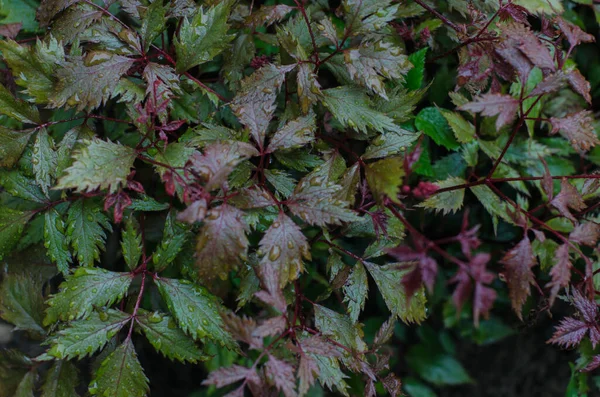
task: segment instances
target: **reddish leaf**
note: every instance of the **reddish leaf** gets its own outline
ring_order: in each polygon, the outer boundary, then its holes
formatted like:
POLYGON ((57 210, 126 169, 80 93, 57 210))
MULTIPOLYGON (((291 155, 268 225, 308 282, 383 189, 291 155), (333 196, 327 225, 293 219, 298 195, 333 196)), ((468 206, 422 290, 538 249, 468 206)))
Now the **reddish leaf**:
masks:
POLYGON ((306 394, 311 386, 315 383, 316 378, 319 374, 319 369, 315 360, 306 354, 302 354, 300 359, 298 371, 299 385, 299 395, 302 396, 306 394))
POLYGON ((244 379, 249 376, 251 372, 255 370, 237 365, 232 365, 234 366, 221 368, 210 373, 207 379, 202 382, 203 385, 214 385, 219 388, 226 386, 244 379))
POLYGON ((267 336, 272 336, 281 334, 284 330, 286 326, 286 321, 285 317, 281 316, 277 316, 269 319, 263 322, 263 323, 251 332, 253 337, 263 338, 267 336))
POLYGON ((569 284, 571 273, 571 268, 572 266, 569 255, 569 248, 568 244, 563 244, 555 250, 555 263, 550 272, 552 278, 551 282, 546 285, 546 287, 551 287, 550 302, 550 306, 552 306, 560 288, 565 287, 569 284))
POLYGON ((5 37, 9 39, 13 39, 17 36, 21 29, 22 25, 21 23, 11 23, 9 24, 4 24, 0 25, 0 35, 5 37))
POLYGON ((526 26, 518 23, 510 23, 501 27, 502 34, 507 37, 508 44, 517 48, 530 60, 530 62, 542 69, 547 69, 553 71, 556 69, 554 60, 547 46, 543 44, 539 38, 526 26))
POLYGON ((584 368, 581 371, 585 372, 589 372, 594 370, 600 367, 600 355, 595 355, 592 359, 590 363, 584 368))
POLYGON ((573 69, 567 73, 567 80, 571 88, 576 92, 583 96, 586 101, 590 104, 592 100, 590 92, 591 88, 591 84, 585 78, 577 69, 573 69))
POLYGON ((232 335, 235 339, 248 344, 251 348, 258 349, 263 347, 262 339, 256 335, 254 333, 257 327, 256 322, 251 318, 245 316, 239 317, 230 312, 221 315, 224 324, 226 328, 232 335))
POLYGON ((583 153, 589 150, 600 142, 597 137, 593 124, 593 119, 590 111, 581 111, 569 115, 563 118, 551 118, 550 121, 552 128, 551 134, 559 133, 568 140, 571 144, 578 152, 583 153))
POLYGON ((565 217, 576 223, 576 218, 570 213, 569 208, 577 211, 581 211, 587 207, 577 189, 570 184, 566 178, 561 179, 561 192, 549 203, 552 205, 565 217))
POLYGON ((548 198, 551 202, 554 196, 554 184, 553 179, 546 162, 542 157, 540 157, 540 161, 541 161, 544 167, 544 175, 542 180, 541 183, 542 188, 548 197, 548 198))
POLYGON ((287 397, 296 397, 294 371, 293 367, 288 363, 282 360, 280 360, 269 354, 269 360, 265 366, 265 369, 270 378, 280 392, 282 392, 287 397))
POLYGON ((383 382, 384 387, 389 394, 390 396, 395 397, 399 396, 402 394, 401 387, 401 383, 399 379, 392 373, 389 373, 386 377, 382 379, 382 384, 383 382))
POLYGON ((597 242, 600 237, 600 227, 598 224, 591 222, 585 222, 576 226, 574 230, 570 233, 569 238, 571 241, 590 246, 595 246, 597 242))
POLYGON ((583 321, 568 317, 563 319, 557 327, 555 332, 551 339, 547 342, 550 343, 557 344, 566 348, 572 347, 578 345, 585 336, 588 330, 588 325, 583 321))
POLYGON ((505 274, 509 289, 509 293, 513 308, 518 316, 522 321, 522 308, 530 293, 530 284, 533 284, 535 279, 531 268, 536 265, 536 261, 529 238, 525 235, 523 239, 512 249, 508 251, 500 262, 505 265, 505 274))
POLYGON ((511 18, 517 22, 527 25, 529 25, 528 19, 528 13, 527 9, 523 7, 513 3, 508 3, 500 9, 499 15, 501 20, 505 21, 511 18))
MULTIPOLYGON (((405 246, 401 246, 388 250, 387 253, 401 262, 418 261, 411 271, 403 277, 402 282, 405 289, 406 296, 410 299, 421 286, 424 283, 430 292, 433 291, 435 280, 437 273, 437 262, 432 258, 427 255, 427 247, 421 239, 413 236, 413 242, 415 249, 405 246)), ((405 267, 410 267, 410 263, 402 266, 405 267)))
POLYGON ((555 21, 558 25, 560 29, 567 39, 571 47, 572 48, 578 45, 583 42, 594 42, 595 38, 590 34, 586 33, 580 28, 574 24, 565 20, 561 17, 556 17, 555 21))
POLYGON ((485 116, 498 116, 496 123, 496 128, 499 129, 503 126, 511 123, 514 119, 519 106, 519 101, 516 99, 508 95, 486 93, 476 98, 475 102, 470 102, 460 107, 459 109, 467 111, 478 112, 485 116))

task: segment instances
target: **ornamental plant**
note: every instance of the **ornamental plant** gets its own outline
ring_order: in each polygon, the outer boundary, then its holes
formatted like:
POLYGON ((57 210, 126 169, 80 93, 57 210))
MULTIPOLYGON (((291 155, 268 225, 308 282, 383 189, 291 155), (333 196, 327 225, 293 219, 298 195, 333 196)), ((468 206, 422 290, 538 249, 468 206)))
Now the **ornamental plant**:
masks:
POLYGON ((452 339, 490 344, 551 313, 561 301, 573 304, 552 319, 555 329, 539 337, 558 347, 579 349, 567 390, 573 396, 589 392, 588 373, 600 366, 600 326, 596 296, 600 294, 599 225, 600 151, 592 105, 600 80, 585 57, 594 51, 597 3, 587 0, 343 0, 241 1, 228 0, 0 0, 0 188, 0 314, 21 341, 0 351, 0 396, 60 396, 95 395, 109 397, 160 395, 160 370, 177 361, 192 369, 191 388, 167 395, 222 396, 430 396, 445 386, 474 381, 453 352, 452 339))

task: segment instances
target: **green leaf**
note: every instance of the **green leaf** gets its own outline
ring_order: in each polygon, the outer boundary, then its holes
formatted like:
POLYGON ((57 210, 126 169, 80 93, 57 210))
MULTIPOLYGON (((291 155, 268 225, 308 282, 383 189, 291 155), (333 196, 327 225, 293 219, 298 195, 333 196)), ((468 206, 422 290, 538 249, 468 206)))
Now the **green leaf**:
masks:
POLYGON ((297 148, 301 147, 311 142, 315 139, 314 134, 316 127, 315 113, 311 113, 307 115, 300 117, 289 122, 276 132, 271 139, 266 153, 270 153, 277 150, 297 148))
POLYGON ((155 282, 163 299, 174 316, 180 328, 195 339, 201 339, 208 338, 230 349, 235 349, 237 345, 225 328, 220 315, 222 308, 216 297, 209 293, 207 289, 203 287, 185 280, 179 280, 164 278, 156 278, 155 282))
POLYGON ((0 166, 10 168, 19 160, 31 136, 35 130, 30 130, 16 131, 0 126, 0 166))
POLYGON ((396 316, 406 323, 421 323, 426 317, 426 295, 423 287, 416 291, 409 302, 402 286, 402 278, 408 272, 405 270, 399 270, 399 264, 394 263, 383 266, 379 266, 369 262, 364 262, 364 264, 375 281, 380 291, 389 310, 396 316))
POLYGON ((15 170, 10 171, 0 170, 0 184, 5 190, 7 192, 14 197, 18 197, 27 200, 40 203, 46 203, 47 198, 33 179, 26 177, 21 171, 15 170))
POLYGON ((232 3, 231 1, 223 1, 205 11, 200 7, 190 21, 185 17, 178 36, 174 41, 175 50, 177 58, 177 72, 181 73, 186 71, 193 67, 211 60, 217 55, 227 48, 229 43, 235 36, 226 34, 229 28, 227 21, 232 3))
POLYGON ((309 353, 309 355, 316 363, 319 371, 318 378, 320 382, 323 386, 333 390, 333 385, 344 396, 349 397, 348 390, 349 386, 344 379, 349 378, 341 371, 339 363, 337 359, 333 357, 327 357, 315 354, 309 353))
POLYGON ((102 363, 95 373, 89 387, 89 391, 91 395, 118 397, 129 397, 136 396, 143 397, 147 395, 149 391, 148 380, 138 359, 131 338, 127 338, 124 342, 113 351, 102 363))
POLYGON ((118 188, 125 185, 131 168, 136 157, 136 154, 134 149, 108 141, 104 141, 94 137, 93 139, 84 141, 85 146, 75 152, 74 156, 75 162, 65 170, 65 174, 59 179, 56 189, 65 189, 74 188, 78 192, 82 192, 91 191, 97 189, 109 189, 110 194, 116 192, 118 188))
POLYGON ((381 204, 386 197, 395 202, 399 203, 398 195, 403 181, 404 171, 404 159, 401 157, 388 157, 365 165, 365 177, 376 201, 381 204))
MULTIPOLYGON (((451 212, 456 212, 463 206, 465 188, 457 188, 457 189, 434 194, 418 205, 417 207, 433 209, 437 212, 441 211, 445 215, 451 212)), ((451 177, 442 181, 437 181, 435 184, 441 189, 453 187, 465 184, 467 183, 464 179, 457 177, 451 177)))
POLYGON ((297 181, 284 171, 275 169, 272 170, 268 169, 264 173, 266 179, 282 196, 286 198, 292 195, 296 186, 297 186, 297 181))
POLYGON ((356 323, 358 320, 360 313, 364 308, 365 303, 368 293, 368 283, 367 274, 362 263, 359 260, 355 265, 343 288, 344 292, 344 302, 346 302, 348 306, 348 313, 352 321, 356 323))
POLYGON ((96 135, 90 128, 85 125, 79 125, 67 131, 58 145, 57 152, 57 166, 54 175, 58 177, 62 175, 65 169, 73 163, 72 154, 74 148, 83 146, 82 141, 86 139, 91 139, 96 135))
POLYGON ((413 117, 413 113, 417 104, 422 98, 426 91, 426 89, 422 89, 413 91, 408 91, 400 86, 388 92, 389 101, 379 97, 374 100, 374 108, 378 111, 388 116, 398 123, 401 123, 406 121, 413 117))
POLYGON ((163 2, 159 0, 155 0, 147 7, 140 30, 140 33, 146 52, 155 38, 164 30, 165 26, 167 9, 163 6, 163 2))
POLYGON ((37 335, 45 335, 46 333, 42 326, 42 319, 44 307, 44 303, 42 295, 42 283, 38 277, 27 274, 9 274, 4 277, 0 287, 0 317, 6 321, 15 325, 17 330, 24 330, 31 331, 37 335))
POLYGON ((161 203, 157 201, 153 198, 149 196, 145 195, 141 195, 141 199, 133 199, 131 205, 127 208, 133 211, 141 211, 145 212, 160 211, 166 210, 170 207, 169 203, 161 203))
POLYGON ((473 382, 471 378, 459 361, 458 361, 451 355, 438 352, 432 352, 423 343, 410 348, 406 358, 410 367, 424 379, 429 382, 439 386, 448 385, 456 385, 473 382))
POLYGON ((90 199, 81 199, 74 202, 69 208, 67 218, 67 236, 71 246, 73 247, 76 257, 80 265, 85 266, 93 266, 94 262, 100 259, 100 249, 103 249, 106 236, 104 229, 110 229, 110 222, 104 213, 100 212, 100 206, 90 199))
POLYGON ((136 326, 140 328, 148 340, 156 350, 172 360, 176 359, 182 362, 190 362, 195 363, 208 359, 195 344, 176 324, 172 317, 156 312, 136 317, 136 326))
POLYGON ((41 397, 79 397, 79 394, 75 391, 79 383, 77 367, 69 361, 55 361, 46 373, 43 384, 41 397))
POLYGON ((128 273, 113 272, 99 268, 80 267, 60 285, 60 291, 49 299, 47 303, 49 307, 46 312, 46 316, 44 320, 44 325, 49 325, 59 321, 70 321, 87 317, 95 307, 110 306, 124 297, 132 281, 132 275, 128 273))
POLYGON ((29 220, 33 215, 33 213, 29 211, 21 211, 3 207, 0 207, 0 259, 5 255, 9 253, 13 247, 17 244, 25 226, 29 220))
POLYGON ((345 14, 345 19, 347 28, 353 35, 357 35, 361 33, 367 33, 371 34, 382 30, 387 26, 390 21, 394 20, 399 8, 398 4, 391 5, 391 0, 344 0, 342 3, 342 8, 345 14))
POLYGON ((533 13, 551 15, 561 15, 564 9, 561 0, 515 0, 514 3, 525 8, 530 12, 533 13))
POLYGON ((338 313, 320 305, 314 304, 315 316, 315 326, 326 336, 358 353, 362 353, 366 350, 367 346, 362 339, 362 331, 358 325, 354 324, 349 316, 338 313))
POLYGON ((406 81, 404 86, 410 90, 417 90, 421 88, 424 79, 425 61, 428 48, 429 47, 425 47, 409 55, 408 59, 414 67, 410 70, 406 76, 406 81))
POLYGON ((362 157, 364 159, 373 159, 386 157, 397 154, 402 151, 405 151, 421 134, 408 131, 400 128, 399 131, 392 131, 384 133, 375 138, 367 148, 362 157))
POLYGON ((128 71, 135 61, 125 56, 113 55, 107 52, 96 51, 88 53, 85 58, 81 57, 76 57, 65 63, 56 73, 58 80, 54 90, 54 94, 50 97, 50 106, 56 108, 65 106, 70 107, 76 107, 78 111, 86 109, 91 110, 107 102, 114 94, 121 77, 128 71))
POLYGON ((88 318, 70 322, 69 327, 62 329, 54 336, 50 338, 49 343, 51 346, 46 355, 53 358, 69 360, 75 358, 81 359, 89 355, 93 354, 100 349, 127 323, 131 321, 131 315, 117 310, 109 309, 105 312, 93 312, 88 318))
POLYGON ((32 370, 27 372, 20 382, 17 388, 13 397, 34 397, 34 389, 37 378, 37 373, 32 370))
POLYGON ((421 131, 426 135, 432 138, 435 143, 444 147, 450 150, 457 150, 460 146, 450 128, 447 121, 437 108, 429 107, 420 111, 415 120, 415 127, 421 131))
POLYGON ((514 222, 508 214, 507 203, 503 201, 487 186, 483 185, 470 187, 470 189, 475 195, 486 210, 492 217, 494 228, 494 233, 497 233, 497 218, 500 218, 509 223, 514 224, 514 222))
POLYGON ((0 21, 4 24, 18 23, 22 24, 21 30, 25 32, 37 32, 39 28, 36 18, 36 9, 38 6, 37 2, 30 0, 0 0, 0 21))
POLYGON ((248 227, 243 218, 243 212, 228 204, 224 204, 216 208, 209 210, 206 216, 204 225, 198 236, 196 247, 196 262, 200 279, 211 281, 218 276, 225 280, 228 276, 228 272, 237 267, 241 260, 245 260, 249 243, 246 234, 248 227))
POLYGON ((440 109, 440 111, 450 126, 455 136, 457 141, 461 143, 467 143, 472 141, 475 137, 475 129, 474 125, 469 122, 462 117, 459 113, 454 112, 444 109, 440 109))
POLYGON ((15 97, 0 83, 0 113, 8 116, 24 123, 35 124, 41 123, 40 115, 37 108, 26 103, 26 102, 15 97))
POLYGON ((161 271, 166 268, 169 264, 173 262, 179 252, 180 252, 189 236, 188 230, 183 223, 175 221, 174 212, 170 212, 167 217, 164 225, 162 241, 152 256, 155 271, 161 271))
POLYGON ((65 231, 65 224, 61 216, 55 209, 51 209, 44 213, 44 245, 46 246, 48 255, 54 264, 55 262, 59 271, 65 275, 68 273, 70 263, 72 262, 72 258, 68 248, 68 240, 65 231))
POLYGON ((45 128, 42 128, 38 133, 35 140, 33 148, 32 161, 35 178, 42 190, 47 196, 48 192, 48 188, 52 185, 52 180, 55 175, 55 172, 57 164, 57 154, 54 149, 54 141, 45 128))
POLYGON ((136 268, 142 254, 142 238, 138 231, 138 226, 134 216, 129 216, 125 222, 125 227, 122 233, 121 240, 121 246, 124 259, 130 271, 132 271, 136 268))
POLYGON ((345 127, 349 127, 367 135, 369 127, 381 133, 391 131, 400 132, 404 131, 394 124, 393 120, 384 114, 374 110, 368 97, 361 89, 347 86, 339 87, 323 90, 323 102, 337 120, 345 127))

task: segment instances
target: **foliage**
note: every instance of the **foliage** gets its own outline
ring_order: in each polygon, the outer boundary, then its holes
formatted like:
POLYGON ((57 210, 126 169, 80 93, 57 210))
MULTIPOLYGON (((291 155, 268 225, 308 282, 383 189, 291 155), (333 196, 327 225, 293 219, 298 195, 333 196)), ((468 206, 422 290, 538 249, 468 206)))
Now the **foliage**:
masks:
POLYGON ((559 321, 549 343, 580 351, 568 389, 575 394, 588 389, 585 373, 600 368, 600 321, 597 309, 600 225, 600 148, 594 113, 588 109, 598 99, 600 75, 583 61, 595 44, 590 9, 600 21, 600 8, 590 1, 488 0, 197 1, 191 0, 0 0, 0 261, 0 317, 33 342, 35 349, 0 351, 0 396, 74 396, 81 392, 108 397, 151 395, 156 385, 146 349, 154 349, 157 360, 175 360, 204 374, 196 380, 194 396, 256 396, 389 395, 432 396, 435 388, 474 382, 451 346, 453 337, 489 344, 515 332, 515 325, 566 300, 577 310, 559 321))

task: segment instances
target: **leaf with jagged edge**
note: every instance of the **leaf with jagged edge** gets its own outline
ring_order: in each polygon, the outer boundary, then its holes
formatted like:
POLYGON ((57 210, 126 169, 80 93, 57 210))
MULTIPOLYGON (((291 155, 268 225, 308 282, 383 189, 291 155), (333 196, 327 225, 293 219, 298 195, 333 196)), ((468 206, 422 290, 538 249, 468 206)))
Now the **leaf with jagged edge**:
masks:
POLYGON ((68 62, 63 63, 56 73, 58 81, 50 99, 50 106, 54 108, 65 107, 76 107, 78 111, 86 109, 91 110, 107 102, 114 94, 122 75, 124 75, 134 63, 134 59, 101 51, 89 52, 85 57, 74 57, 68 62))
POLYGON ((499 131, 504 125, 510 124, 515 119, 519 106, 519 100, 508 95, 502 94, 497 94, 487 93, 478 97, 473 101, 461 106, 459 109, 465 111, 480 113, 484 116, 492 117, 493 116, 498 116, 496 123, 496 127, 499 131))
POLYGON ((343 173, 338 182, 341 189, 337 192, 336 197, 343 201, 347 202, 351 205, 354 203, 356 194, 360 180, 360 165, 357 161, 353 166, 349 168, 343 173))
POLYGON ((79 125, 66 132, 62 139, 57 146, 57 166, 55 172, 55 176, 61 176, 66 168, 68 168, 73 162, 72 154, 74 149, 83 146, 82 142, 87 139, 91 139, 96 135, 90 128, 85 125, 79 125))
POLYGON ((447 121, 453 132, 458 142, 463 143, 467 143, 472 141, 475 137, 475 128, 473 124, 466 120, 458 113, 454 112, 444 109, 439 110, 447 121))
POLYGON ((494 230, 495 234, 497 231, 498 218, 499 218, 510 224, 515 224, 514 220, 508 215, 507 203, 502 200, 490 187, 483 185, 470 187, 471 192, 474 194, 492 218, 494 230))
POLYGON ((388 41, 381 40, 374 43, 363 44, 361 47, 344 51, 344 57, 347 70, 353 79, 373 92, 383 98, 388 99, 384 83, 384 79, 394 79, 404 81, 404 77, 412 67, 407 56, 401 53, 401 49, 388 41))
POLYGON ((56 360, 48 370, 45 375, 43 384, 41 390, 42 390, 41 397, 79 397, 79 395, 76 391, 79 382, 77 369, 74 364, 68 361, 60 360, 56 360))
POLYGON ((43 27, 48 26, 53 18, 62 11, 79 0, 42 0, 36 14, 37 19, 43 27))
POLYGON ((408 131, 400 128, 398 131, 390 131, 382 134, 373 139, 368 147, 362 157, 364 159, 372 159, 381 158, 397 154, 402 151, 405 151, 420 135, 420 133, 408 131))
POLYGON ((513 308, 518 317, 522 320, 522 308, 530 294, 530 284, 535 284, 535 277, 531 268, 537 264, 529 238, 526 236, 514 247, 506 252, 500 263, 504 264, 506 280, 509 288, 509 294, 513 308))
POLYGON ((317 365, 319 373, 318 378, 322 385, 333 391, 334 386, 343 396, 350 397, 348 392, 349 386, 344 379, 349 377, 342 372, 337 358, 333 357, 327 357, 311 353, 308 353, 315 361, 317 365))
MULTIPOLYGON (((464 193, 465 189, 461 188, 458 189, 440 193, 436 193, 428 198, 417 206, 419 207, 433 209, 437 212, 441 212, 445 215, 451 212, 453 213, 457 211, 462 207, 464 199, 464 193)), ((434 182, 440 189, 453 187, 465 184, 467 183, 464 179, 457 177, 451 177, 445 180, 434 182)))
POLYGON ((163 5, 163 1, 153 1, 147 8, 141 24, 140 33, 146 52, 153 41, 165 28, 167 8, 163 5))
POLYGON ((32 370, 33 363, 31 359, 19 350, 15 349, 3 349, 0 353, 0 394, 4 396, 9 396, 14 397, 14 393, 24 376, 32 370))
POLYGON ((269 359, 264 367, 266 376, 272 381, 277 389, 284 394, 285 397, 297 397, 296 389, 296 385, 293 366, 289 363, 283 360, 281 360, 269 354, 269 359))
POLYGON ((101 364, 94 374, 88 389, 91 395, 118 397, 143 397, 147 395, 149 391, 148 379, 137 357, 131 338, 127 338, 124 342, 113 351, 101 364))
POLYGON ((120 329, 127 323, 131 321, 131 315, 114 309, 107 309, 106 311, 98 312, 93 312, 88 318, 70 322, 69 326, 58 331, 54 336, 50 337, 47 343, 51 345, 50 349, 38 359, 45 360, 50 358, 65 359, 71 359, 76 358, 81 359, 103 348, 108 341, 117 334, 120 329))
POLYGON ((76 201, 69 207, 67 215, 67 236, 70 244, 74 250, 74 254, 80 265, 87 266, 92 266, 100 257, 100 249, 104 248, 106 236, 105 229, 110 231, 111 227, 108 217, 102 212, 100 212, 101 206, 90 199, 81 199, 76 201))
POLYGON ((208 281, 218 277, 226 280, 229 271, 237 267, 241 260, 245 260, 249 243, 246 234, 248 227, 243 218, 243 213, 234 207, 227 204, 208 210, 204 224, 198 236, 196 247, 196 263, 200 279, 208 281))
POLYGON ((557 118, 551 117, 550 122, 553 128, 552 129, 551 134, 558 132, 569 141, 575 150, 582 154, 588 151, 593 147, 600 142, 596 134, 594 126, 594 120, 591 115, 591 111, 584 110, 573 114, 568 115, 562 118, 557 118))
POLYGON ((289 217, 282 212, 280 212, 277 218, 272 224, 266 232, 260 242, 260 252, 264 255, 261 262, 270 262, 279 273, 280 286, 283 287, 288 283, 297 279, 304 269, 302 258, 309 260, 311 259, 310 249, 306 237, 302 232, 299 226, 289 217))
MULTIPOLYGON (((362 340, 362 331, 358 325, 353 323, 350 317, 344 314, 341 314, 320 305, 314 304, 315 314, 315 327, 324 335, 354 351, 361 353, 365 351, 367 347, 366 343, 362 340)), ((396 285, 391 291, 396 291, 396 285)))
POLYGON ((44 246, 46 247, 49 258, 56 264, 57 268, 63 275, 67 275, 69 270, 69 266, 72 262, 72 258, 68 246, 68 241, 66 233, 65 223, 60 213, 52 208, 44 213, 44 246))
POLYGON ((0 126, 0 166, 10 168, 19 160, 26 146, 35 130, 27 130, 17 131, 0 126))
POLYGON ((294 8, 290 6, 282 4, 277 5, 263 5, 256 11, 246 18, 246 23, 254 28, 259 27, 267 27, 271 25, 276 22, 280 21, 286 17, 294 8))
POLYGON ((181 329, 196 340, 208 338, 229 349, 236 349, 237 345, 229 333, 225 330, 223 321, 220 314, 223 310, 218 298, 208 292, 206 288, 186 280, 180 280, 156 277, 155 282, 159 291, 169 310, 173 315, 181 329))
POLYGON ((59 178, 58 183, 54 189, 68 189, 72 188, 79 192, 91 191, 97 189, 108 189, 110 193, 115 193, 121 186, 125 185, 131 168, 136 157, 136 153, 134 149, 123 145, 113 143, 109 141, 104 141, 94 137, 93 139, 84 141, 85 146, 75 152, 74 156, 75 162, 65 170, 65 174, 59 178))
POLYGON ((51 296, 47 302, 48 306, 44 320, 44 325, 49 325, 61 321, 70 321, 85 318, 93 311, 94 307, 110 306, 124 297, 133 279, 131 273, 114 272, 99 268, 80 267, 61 284, 59 292, 51 296))
POLYGON ((151 62, 144 68, 143 77, 146 82, 146 94, 153 103, 157 106, 163 101, 173 97, 174 95, 182 92, 180 85, 180 80, 174 69, 170 66, 151 62))
POLYGON ((312 69, 311 64, 307 63, 303 63, 298 66, 297 77, 297 92, 302 112, 305 114, 309 112, 313 104, 315 104, 322 97, 321 87, 317 80, 317 78, 312 69))
POLYGON ((163 234, 161 242, 157 247, 152 256, 154 266, 154 270, 158 272, 163 270, 174 261, 177 255, 182 249, 190 234, 188 229, 184 223, 176 221, 176 215, 171 211, 167 216, 163 230, 163 234))
POLYGON ((211 60, 217 55, 227 48, 229 43, 235 36, 226 34, 229 28, 227 21, 233 1, 220 1, 217 5, 206 10, 199 8, 191 20, 184 18, 178 36, 174 41, 175 52, 177 57, 177 72, 182 73, 193 67, 211 60))
POLYGON ((356 323, 361 312, 364 308, 365 303, 368 293, 368 281, 366 272, 363 264, 359 261, 355 265, 343 288, 344 294, 344 302, 346 302, 348 307, 347 311, 352 321, 356 323))
POLYGON ((13 96, 4 85, 0 84, 0 113, 22 122, 32 124, 39 124, 41 121, 38 109, 22 100, 13 96))
POLYGON ((412 91, 407 91, 404 87, 398 86, 388 92, 389 101, 380 97, 374 98, 374 109, 388 116, 398 123, 401 123, 406 121, 413 117, 413 113, 418 103, 423 97, 427 90, 426 88, 412 91))
POLYGON ((138 223, 132 215, 125 220, 125 227, 122 232, 121 239, 121 246, 124 259, 128 269, 133 271, 137 266, 142 254, 142 238, 138 231, 138 223))
POLYGON ((136 328, 142 331, 148 340, 156 350, 171 360, 177 360, 181 362, 188 362, 195 363, 208 359, 196 345, 193 340, 180 329, 177 326, 174 319, 164 314, 156 312, 148 313, 136 316, 136 328))
POLYGON ((391 4, 392 0, 344 0, 341 7, 345 15, 346 26, 350 33, 354 36, 362 33, 367 34, 375 34, 381 31, 387 26, 389 22, 395 19, 400 6, 397 4, 391 4))
POLYGON ((270 153, 277 150, 299 148, 311 142, 315 139, 314 134, 316 127, 316 120, 314 112, 290 121, 277 131, 271 139, 266 152, 270 153))
POLYGON ((37 380, 37 373, 33 370, 26 373, 19 383, 19 384, 13 396, 14 397, 34 397, 34 392, 35 384, 37 380))
POLYGON ((253 35, 250 33, 242 33, 241 31, 233 41, 229 49, 225 50, 223 55, 224 61, 221 71, 225 81, 229 87, 233 89, 238 87, 238 85, 244 76, 244 69, 252 60, 256 52, 256 48, 253 35))
POLYGON ((46 333, 42 326, 42 320, 44 307, 44 303, 42 295, 42 289, 43 283, 40 278, 31 275, 10 274, 5 275, 0 285, 0 317, 6 321, 16 326, 16 330, 25 330, 30 331, 37 336, 42 336, 46 333))
POLYGON ((416 291, 409 302, 402 286, 402 279, 408 271, 399 269, 399 264, 393 263, 381 266, 368 262, 363 263, 375 281, 381 293, 388 308, 393 314, 406 323, 421 323, 426 317, 426 295, 423 287, 416 291))
POLYGON ((401 157, 388 157, 365 165, 365 176, 370 189, 376 201, 381 204, 386 197, 395 202, 399 203, 398 197, 405 173, 404 170, 404 159, 401 157))
POLYGON ((564 9, 561 0, 516 0, 512 3, 523 7, 532 13, 544 15, 561 15, 564 9))
POLYGON ((285 78, 285 75, 296 67, 296 65, 277 66, 272 64, 267 64, 243 80, 241 84, 241 89, 230 103, 231 108, 242 124, 248 128, 253 138, 260 148, 263 147, 268 125, 274 113, 276 106, 274 102, 285 78))
POLYGON ((79 39, 86 41, 84 37, 86 33, 91 33, 93 27, 95 40, 114 40, 115 44, 123 45, 123 42, 108 38, 113 35, 107 32, 107 27, 110 22, 116 24, 116 22, 104 19, 104 24, 100 23, 104 14, 101 10, 82 1, 78 2, 60 13, 59 17, 55 18, 52 24, 51 31, 55 38, 61 41, 64 45, 72 43, 79 39), (97 31, 102 29, 105 31, 101 33, 97 31))
POLYGON ((43 128, 38 132, 34 142, 32 158, 33 169, 35 174, 35 178, 42 190, 47 195, 48 193, 48 189, 52 184, 53 177, 54 177, 57 164, 57 154, 54 148, 54 141, 45 128, 43 128))
POLYGON ((17 85, 25 88, 23 93, 33 98, 37 104, 46 104, 52 96, 53 88, 55 80, 54 74, 56 69, 56 65, 64 61, 65 54, 63 46, 59 44, 57 40, 50 36, 50 39, 45 42, 37 41, 35 45, 30 47, 21 45, 12 40, 0 41, 0 49, 4 61, 11 69, 17 85))
POLYGON ((13 197, 18 197, 30 201, 40 203, 46 203, 48 200, 34 179, 26 176, 18 168, 10 171, 4 170, 0 170, 0 186, 13 197))
POLYGON ((264 172, 266 180, 274 187, 276 191, 284 197, 287 198, 293 194, 294 190, 297 185, 297 181, 293 178, 286 172, 282 170, 272 169, 274 170, 266 169, 264 172))
POLYGON ((13 247, 17 244, 26 224, 34 214, 30 211, 22 211, 0 206, 0 259, 6 254, 10 253, 13 247))

